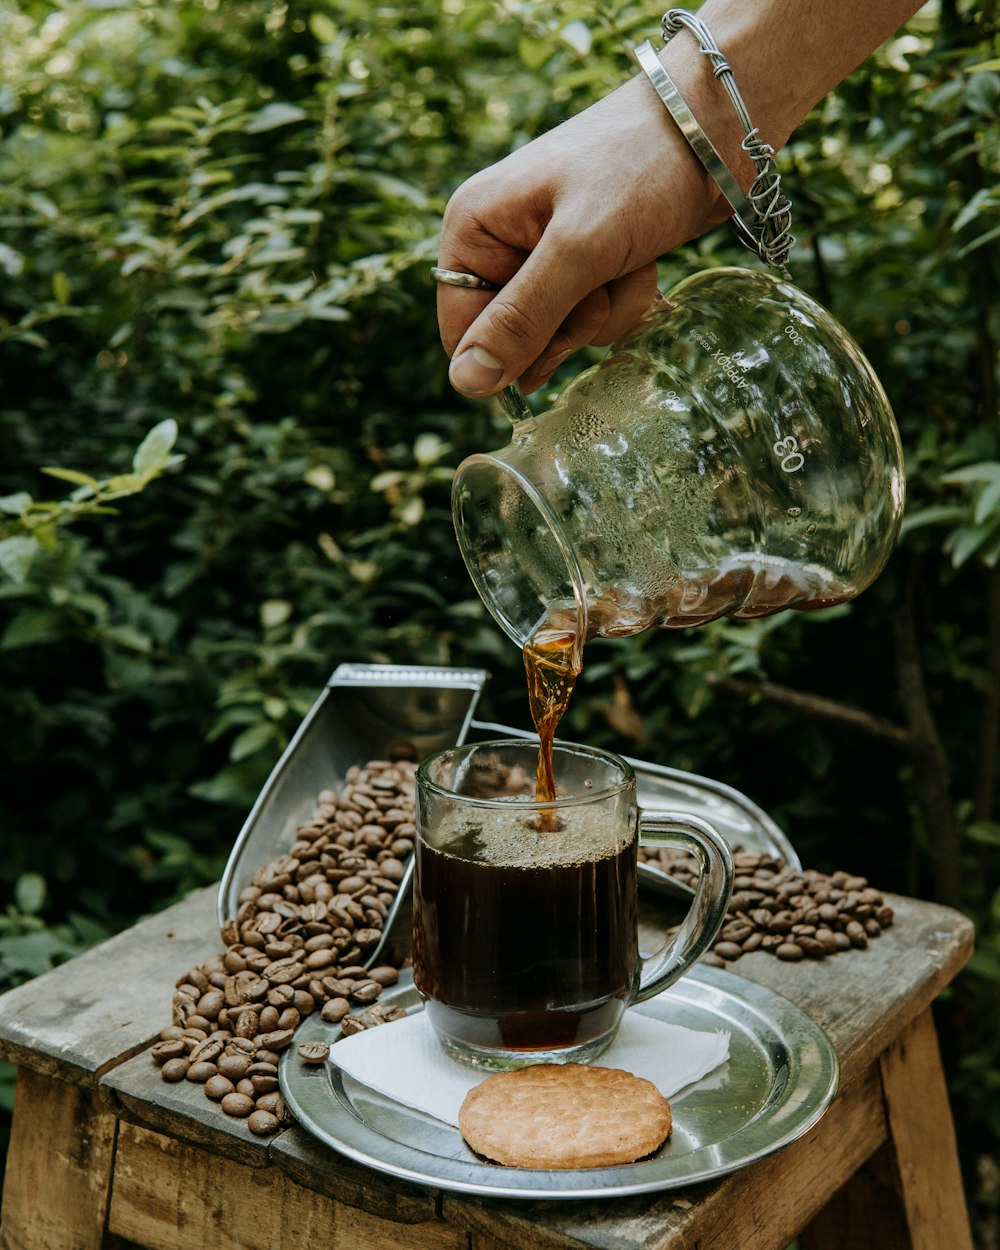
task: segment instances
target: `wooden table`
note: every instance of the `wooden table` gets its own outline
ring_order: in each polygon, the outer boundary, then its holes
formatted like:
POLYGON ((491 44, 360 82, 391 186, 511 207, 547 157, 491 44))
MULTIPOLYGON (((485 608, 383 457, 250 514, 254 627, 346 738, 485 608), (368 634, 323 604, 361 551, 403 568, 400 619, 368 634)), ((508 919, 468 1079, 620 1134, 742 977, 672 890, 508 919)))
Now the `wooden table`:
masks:
POLYGON ((931 1006, 971 954, 972 926, 964 916, 936 905, 893 897, 897 923, 864 951, 848 951, 817 963, 783 964, 767 954, 744 955, 732 968, 794 1000, 828 1032, 841 1062, 841 1087, 835 1102, 817 1126, 793 1145, 721 1181, 657 1194, 607 1200, 520 1202, 430 1191, 356 1165, 293 1126, 268 1141, 252 1137, 243 1122, 228 1120, 194 1085, 166 1085, 144 1051, 169 1019, 174 978, 220 949, 212 891, 204 891, 0 998, 0 1054, 20 1066, 0 1228, 1 1250, 256 1250, 321 1246, 326 1250, 570 1250, 698 1250, 782 1250, 798 1234, 802 1250, 898 1250, 969 1250, 972 1244, 931 1006))

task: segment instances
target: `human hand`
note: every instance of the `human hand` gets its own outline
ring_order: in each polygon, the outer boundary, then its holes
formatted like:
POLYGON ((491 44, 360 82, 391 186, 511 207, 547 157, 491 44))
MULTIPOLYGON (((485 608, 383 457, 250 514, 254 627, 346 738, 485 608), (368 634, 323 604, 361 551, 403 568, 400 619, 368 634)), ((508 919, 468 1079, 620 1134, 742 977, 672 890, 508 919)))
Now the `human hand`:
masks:
POLYGON ((454 193, 445 213, 438 264, 442 267, 476 274, 503 287, 497 295, 445 285, 438 288, 438 313, 442 341, 452 360, 450 379, 457 390, 470 396, 492 394, 518 378, 526 393, 546 383, 562 360, 585 344, 606 345, 623 335, 650 306, 656 290, 656 258, 725 219, 730 211, 646 80, 637 78, 590 108, 468 180, 454 193))

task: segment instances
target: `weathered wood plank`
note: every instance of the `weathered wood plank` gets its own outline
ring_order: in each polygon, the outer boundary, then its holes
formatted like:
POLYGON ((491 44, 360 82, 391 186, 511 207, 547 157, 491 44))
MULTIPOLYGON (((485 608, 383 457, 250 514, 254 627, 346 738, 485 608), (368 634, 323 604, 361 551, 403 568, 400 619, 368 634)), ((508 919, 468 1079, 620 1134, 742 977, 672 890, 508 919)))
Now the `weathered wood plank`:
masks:
POLYGON ((8 992, 0 998, 0 1057, 37 1071, 58 1075, 63 1080, 91 1084, 104 1072, 147 1045, 170 1020, 173 985, 178 975, 221 949, 215 914, 215 888, 201 891, 63 965, 8 992))
POLYGON ((903 1203, 907 1217, 913 1250, 972 1250, 972 1239, 959 1165, 955 1135, 932 1015, 927 1009, 881 1059, 884 1096, 903 1203))
POLYGON ((403 1245, 409 1250, 467 1250, 467 1235, 435 1218, 422 1223, 398 1224, 342 1205, 311 1190, 302 1189, 278 1169, 260 1170, 214 1156, 139 1127, 123 1124, 119 1132, 108 1222, 109 1232, 155 1250, 273 1250, 279 1246, 321 1246, 326 1250, 386 1250, 386 1246, 403 1245))
POLYGON ((250 1133, 244 1120, 226 1116, 217 1103, 207 1099, 203 1085, 184 1080, 176 1083, 165 1082, 146 1050, 112 1069, 102 1077, 99 1088, 108 1105, 121 1119, 156 1131, 251 1167, 266 1168, 269 1164, 267 1141, 250 1133))
POLYGON ((898 1190, 898 1176, 888 1174, 895 1171, 894 1161, 890 1160, 891 1148, 886 1142, 875 1154, 822 1209, 798 1238, 800 1250, 868 1250, 871 1246, 883 1250, 911 1250, 912 1246, 904 1208, 898 1190))
POLYGON ((99 1087, 116 1114, 124 1120, 250 1167, 265 1168, 274 1163, 293 1179, 319 1193, 380 1216, 402 1222, 418 1222, 434 1217, 434 1196, 414 1186, 375 1173, 330 1150, 296 1125, 272 1138, 259 1138, 250 1133, 245 1121, 225 1116, 217 1104, 206 1097, 203 1085, 188 1082, 166 1083, 145 1051, 106 1074, 99 1087))
POLYGON ((116 1131, 115 1118, 100 1107, 94 1091, 63 1083, 23 1068, 19 1074, 15 1097, 15 1109, 0 1217, 0 1250, 101 1250, 116 1131))
POLYGON ((462 1196, 443 1194, 441 1216, 476 1235, 492 1236, 513 1250, 706 1250, 782 1250, 836 1191, 878 1147, 886 1135, 878 1069, 873 1067, 835 1100, 827 1114, 811 1132, 782 1151, 719 1182, 661 1194, 592 1202, 554 1203, 507 1203, 479 1201, 462 1196))
POLYGON ((847 1085, 894 1042, 904 1028, 920 1015, 967 962, 973 950, 974 930, 971 920, 950 908, 898 896, 886 897, 896 914, 895 924, 871 942, 867 950, 853 950, 820 960, 788 965, 767 954, 756 953, 744 956, 731 965, 733 971, 747 976, 794 1001, 828 1033, 840 1059, 842 1084, 847 1085))
POLYGON ((270 1160, 297 1183, 345 1204, 400 1223, 414 1223, 435 1218, 437 1210, 437 1191, 422 1188, 403 1180, 373 1171, 331 1150, 302 1128, 296 1126, 275 1137, 270 1150, 270 1160))

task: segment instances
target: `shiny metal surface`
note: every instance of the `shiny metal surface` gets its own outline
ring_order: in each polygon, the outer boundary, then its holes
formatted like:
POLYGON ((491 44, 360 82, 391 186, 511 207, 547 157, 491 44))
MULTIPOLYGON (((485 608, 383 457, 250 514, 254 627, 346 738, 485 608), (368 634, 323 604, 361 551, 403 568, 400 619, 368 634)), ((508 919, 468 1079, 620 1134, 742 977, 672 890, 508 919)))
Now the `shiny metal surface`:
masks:
MULTIPOLYGON (((544 1171, 508 1168, 484 1162, 467 1147, 457 1129, 375 1093, 343 1075, 336 1066, 336 1046, 332 1046, 330 1063, 317 1067, 304 1065, 290 1049, 281 1060, 280 1081, 283 1095, 300 1124, 320 1140, 350 1158, 388 1174, 447 1191, 523 1199, 561 1199, 607 1197, 666 1190, 719 1177, 751 1164, 797 1139, 819 1121, 837 1091, 838 1062, 827 1035, 792 1002, 749 980, 725 971, 699 966, 664 994, 630 1009, 700 1031, 726 1029, 731 1033, 730 1058, 724 1066, 671 1099, 674 1122, 672 1137, 655 1155, 634 1164, 611 1168, 565 1171, 544 1171)), ((335 1044, 340 1028, 313 1015, 300 1025, 296 1041, 320 1040, 335 1044)), ((420 999, 407 973, 402 980, 380 1000, 421 1011, 420 999)))
POLYGON ((340 664, 273 769, 236 840, 221 881, 218 902, 219 925, 237 913, 239 891, 250 882, 255 871, 289 849, 297 827, 314 812, 320 791, 340 788, 349 768, 386 755, 395 743, 409 743, 417 759, 463 741, 487 676, 486 670, 415 666, 340 664))

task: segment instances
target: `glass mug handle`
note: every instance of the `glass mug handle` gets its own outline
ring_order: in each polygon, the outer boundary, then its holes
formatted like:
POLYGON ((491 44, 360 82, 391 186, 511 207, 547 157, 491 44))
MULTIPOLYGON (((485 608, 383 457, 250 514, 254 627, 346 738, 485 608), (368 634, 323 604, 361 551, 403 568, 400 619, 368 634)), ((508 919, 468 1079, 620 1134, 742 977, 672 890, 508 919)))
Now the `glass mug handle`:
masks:
POLYGON ((679 850, 695 856, 701 869, 698 884, 689 910, 677 933, 656 953, 643 961, 640 983, 632 1002, 641 1002, 659 993, 679 979, 713 943, 725 917, 733 887, 733 862, 729 845, 710 824, 692 815, 668 812, 652 813, 640 812, 639 829, 639 844, 649 844, 679 850))

